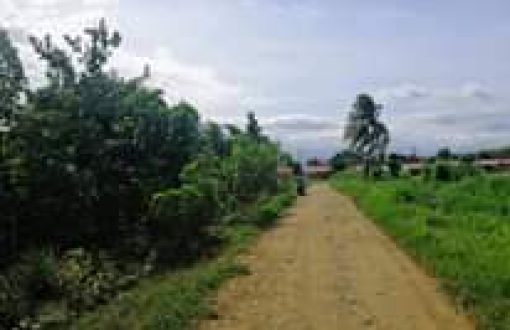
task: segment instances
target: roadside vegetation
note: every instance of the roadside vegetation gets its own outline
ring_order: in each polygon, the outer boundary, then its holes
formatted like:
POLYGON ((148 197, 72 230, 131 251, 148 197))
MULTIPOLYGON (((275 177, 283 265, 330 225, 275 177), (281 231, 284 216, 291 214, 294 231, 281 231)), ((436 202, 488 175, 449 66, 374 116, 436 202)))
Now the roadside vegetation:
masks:
POLYGON ((466 175, 450 173, 460 169, 456 167, 444 171, 444 164, 431 168, 437 174, 436 178, 403 176, 399 178, 365 179, 356 173, 343 173, 335 175, 330 181, 333 187, 353 197, 360 208, 433 274, 443 281, 444 287, 454 295, 458 304, 476 316, 480 326, 486 329, 508 329, 510 322, 510 245, 510 177, 502 175, 490 175, 486 174, 466 175))
MULTIPOLYGON (((384 124, 378 121, 380 107, 367 94, 361 94, 357 98, 347 119, 344 138, 349 148, 338 153, 329 162, 337 172, 330 180, 330 184, 336 189, 353 197, 358 206, 401 246, 432 274, 440 279, 445 289, 451 293, 459 307, 475 315, 479 326, 485 329, 509 329, 510 325, 510 235, 510 176, 487 172, 473 161, 480 157, 508 156, 508 148, 484 151, 455 156, 448 147, 439 148, 436 156, 421 160, 419 166, 404 170, 402 162, 405 156, 394 154, 386 155, 386 147, 391 137, 384 124)), ((416 156, 410 157, 416 162, 416 156)))
POLYGON ((221 284, 234 276, 249 274, 249 268, 238 260, 237 256, 247 248, 264 228, 273 223, 294 200, 296 194, 285 192, 271 198, 261 201, 254 205, 242 215, 243 219, 222 227, 219 234, 223 243, 222 247, 215 257, 200 261, 191 266, 165 272, 143 279, 134 287, 121 293, 111 302, 81 316, 74 324, 74 328, 83 330, 96 329, 168 329, 177 330, 190 328, 200 319, 216 317, 210 301, 221 284))
POLYGON ((134 328, 180 329, 205 310, 205 297, 226 278, 240 271, 231 255, 261 228, 270 225, 294 198, 292 183, 277 179, 277 169, 280 153, 278 146, 263 135, 254 113, 249 113, 245 129, 202 120, 197 109, 187 103, 167 104, 162 91, 148 86, 151 71, 148 67, 137 78, 125 79, 109 66, 109 59, 122 42, 122 36, 101 21, 78 36, 65 35, 60 42, 48 36, 43 38, 30 37, 30 42, 46 71, 47 81, 40 86, 31 86, 24 74, 24 68, 7 32, 0 30, 0 209, 0 328, 38 329, 43 328, 72 328, 79 318, 84 327, 101 329, 132 328, 122 320, 132 320, 134 328), (93 313, 101 304, 110 315, 93 313))

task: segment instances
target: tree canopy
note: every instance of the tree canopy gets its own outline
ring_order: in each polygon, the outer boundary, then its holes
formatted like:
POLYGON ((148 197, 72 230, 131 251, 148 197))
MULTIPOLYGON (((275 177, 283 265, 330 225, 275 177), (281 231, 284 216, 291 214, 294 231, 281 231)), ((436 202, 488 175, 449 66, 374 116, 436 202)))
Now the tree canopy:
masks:
POLYGON ((379 163, 384 160, 386 150, 390 140, 389 132, 386 126, 380 119, 380 112, 382 106, 375 103, 372 97, 367 94, 359 94, 356 98, 351 110, 348 115, 348 119, 344 131, 344 138, 349 144, 349 149, 359 155, 365 161, 365 174, 369 174, 371 163, 379 163))
POLYGON ((150 71, 146 69, 138 78, 126 79, 107 70, 106 66, 113 53, 121 44, 122 38, 119 32, 110 30, 102 19, 97 25, 85 29, 82 35, 74 36, 64 35, 63 47, 49 36, 41 38, 29 37, 33 48, 46 69, 47 83, 26 93, 28 88, 21 61, 6 32, 0 29, 0 111, 2 147, 0 163, 0 292, 0 328, 16 327, 21 319, 35 317, 35 304, 27 304, 27 299, 44 300, 60 295, 69 310, 77 311, 103 299, 117 288, 119 277, 134 266, 136 275, 142 273, 148 263, 174 264, 203 254, 214 239, 214 228, 220 225, 227 214, 235 214, 265 196, 270 196, 278 191, 277 166, 280 152, 277 145, 264 136, 253 112, 248 113, 246 130, 211 122, 203 122, 197 109, 189 103, 167 104, 161 91, 145 86, 150 71), (37 273, 40 262, 56 268, 42 274, 37 273), (79 273, 66 273, 67 262, 79 273), (32 260, 23 263, 25 255, 32 260))

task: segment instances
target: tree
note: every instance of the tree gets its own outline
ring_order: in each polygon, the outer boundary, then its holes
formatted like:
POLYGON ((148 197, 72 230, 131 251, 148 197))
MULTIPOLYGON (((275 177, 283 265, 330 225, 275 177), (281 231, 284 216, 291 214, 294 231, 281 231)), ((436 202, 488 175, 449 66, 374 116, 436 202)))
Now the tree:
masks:
POLYGON ((284 152, 282 151, 279 156, 279 164, 283 166, 294 166, 292 165, 296 162, 295 161, 292 155, 288 152, 284 152))
POLYGON ((364 165, 364 175, 368 177, 371 173, 371 168, 372 164, 381 164, 384 159, 385 153, 390 140, 389 132, 385 125, 379 120, 381 105, 375 103, 370 95, 366 94, 359 94, 356 99, 348 116, 348 120, 344 132, 344 139, 349 142, 349 149, 358 154, 363 159, 364 165))
POLYGON ((16 158, 11 147, 12 135, 12 130, 17 120, 16 118, 23 107, 21 103, 23 94, 26 90, 26 80, 22 64, 17 50, 12 44, 7 31, 0 28, 0 208, 2 211, 2 216, 0 216, 0 232, 9 234, 0 236, 0 246, 5 246, 0 253, 0 266, 6 255, 12 255, 17 252, 18 240, 18 231, 15 214, 16 214, 17 199, 14 184, 14 178, 16 167, 16 158))
POLYGON ((222 157, 227 155, 229 150, 228 140, 222 129, 220 125, 214 122, 207 122, 204 126, 202 134, 204 139, 204 144, 206 148, 206 152, 210 152, 215 155, 222 157))
POLYGON ((400 175, 401 170, 402 166, 401 160, 396 153, 391 153, 388 158, 388 166, 390 174, 393 177, 399 177, 400 175))
POLYGON ((359 158, 356 154, 349 150, 343 150, 340 152, 336 153, 333 157, 329 159, 329 165, 336 171, 340 171, 344 170, 347 166, 354 164, 360 159, 357 158, 359 158))
POLYGON ((12 117, 18 108, 21 95, 25 88, 26 80, 22 64, 19 58, 17 50, 12 44, 7 31, 0 28, 0 119, 3 123, 0 123, 7 126, 11 124, 12 117))
POLYGON ((444 160, 452 158, 452 154, 451 150, 447 147, 442 147, 444 148, 440 148, 437 153, 437 157, 440 159, 444 159, 444 160))
POLYGON ((254 113, 254 112, 249 111, 247 115, 248 121, 246 128, 246 130, 247 134, 257 140, 260 140, 262 136, 261 135, 262 128, 259 125, 254 113))
POLYGON ((147 67, 139 78, 125 79, 107 68, 106 64, 121 40, 119 32, 109 31, 103 19, 98 25, 86 29, 83 36, 64 36, 65 43, 53 42, 50 37, 30 38, 33 48, 47 70, 47 85, 38 88, 26 89, 21 63, 5 32, 0 32, 0 127, 3 134, 0 172, 0 328, 13 328, 25 323, 27 328, 35 326, 46 328, 39 317, 40 306, 55 302, 72 316, 112 296, 117 290, 149 271, 155 260, 182 261, 205 254, 220 237, 218 227, 228 213, 236 218, 254 202, 264 202, 280 188, 277 173, 279 146, 262 134, 254 113, 249 114, 245 131, 233 126, 223 127, 214 123, 202 124, 198 110, 184 102, 171 106, 166 103, 162 91, 143 85, 150 72, 147 67), (79 270, 66 272, 68 264, 73 269, 79 270), (42 252, 32 257, 30 251, 42 252))

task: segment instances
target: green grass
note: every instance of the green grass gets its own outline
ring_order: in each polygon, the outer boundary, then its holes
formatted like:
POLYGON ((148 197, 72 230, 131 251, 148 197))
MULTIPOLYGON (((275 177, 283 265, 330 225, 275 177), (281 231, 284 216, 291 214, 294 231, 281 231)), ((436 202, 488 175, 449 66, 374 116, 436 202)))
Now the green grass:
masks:
POLYGON ((510 176, 480 176, 467 178, 455 183, 424 182, 419 178, 409 178, 375 181, 365 180, 352 174, 341 174, 333 177, 330 182, 333 187, 352 196, 361 209, 389 234, 429 271, 441 280, 445 288, 456 297, 457 302, 477 317, 479 327, 485 329, 510 329, 510 176))
POLYGON ((224 248, 215 258, 198 262, 189 268, 168 272, 144 279, 134 288, 124 292, 120 295, 114 301, 80 317, 73 328, 87 330, 98 329, 131 329, 156 329, 177 330, 190 328, 197 319, 210 316, 212 312, 209 301, 221 284, 235 276, 249 273, 248 267, 238 261, 237 256, 251 244, 265 225, 270 222, 274 222, 284 209, 292 203, 294 195, 284 193, 268 199, 254 206, 251 215, 253 223, 236 223, 226 226, 221 230, 224 241, 224 248), (259 220, 264 223, 256 225, 259 220))

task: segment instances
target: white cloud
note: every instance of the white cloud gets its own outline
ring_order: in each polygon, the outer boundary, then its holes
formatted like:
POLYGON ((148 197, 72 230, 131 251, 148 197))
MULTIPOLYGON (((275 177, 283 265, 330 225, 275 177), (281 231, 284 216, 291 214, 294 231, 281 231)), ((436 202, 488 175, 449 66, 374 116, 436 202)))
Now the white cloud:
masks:
POLYGON ((2 8, 0 15, 1 21, 3 26, 9 29, 21 30, 27 33, 39 35, 46 33, 57 35, 64 33, 79 33, 84 27, 94 23, 101 17, 106 17, 111 24, 116 25, 117 12, 119 4, 119 0, 94 1, 88 0, 0 0, 0 8, 2 8))
POLYGON ((88 0, 0 0, 0 25, 8 30, 16 45, 25 66, 26 74, 35 86, 41 85, 44 80, 43 67, 28 42, 28 35, 42 36, 47 33, 55 37, 55 42, 60 42, 62 33, 76 34, 82 32, 83 28, 96 24, 100 18, 106 18, 109 24, 115 27, 117 23, 117 15, 119 0, 92 1, 88 0))
POLYGON ((263 125, 269 129, 278 130, 308 131, 319 132, 317 131, 332 130, 338 130, 339 128, 338 122, 336 119, 323 117, 318 117, 305 114, 289 114, 291 115, 274 116, 276 117, 269 118, 263 121, 263 125))
POLYGON ((410 83, 406 83, 395 86, 387 88, 383 88, 378 90, 374 93, 375 98, 384 101, 395 99, 415 99, 430 96, 430 92, 427 88, 410 83))
POLYGON ((296 113, 294 114, 282 115, 261 119, 261 124, 268 134, 277 140, 281 142, 285 149, 291 152, 299 158, 305 159, 313 156, 328 157, 332 151, 341 149, 342 139, 342 132, 341 127, 344 125, 336 118, 315 116, 302 113, 296 113))
POLYGON ((154 87, 164 90, 167 100, 171 103, 185 100, 197 106, 204 116, 208 118, 219 118, 223 116, 235 115, 238 110, 237 106, 242 92, 240 86, 223 81, 212 67, 191 65, 177 60, 171 53, 169 49, 161 47, 153 54, 149 56, 139 56, 125 52, 120 52, 114 56, 112 66, 128 77, 132 77, 140 75, 145 64, 149 64, 151 68, 151 77, 148 83, 154 87))
MULTIPOLYGON (((41 36, 47 33, 53 36, 56 42, 60 42, 62 34, 80 34, 85 27, 96 24, 100 18, 106 18, 108 24, 117 29, 120 0, 0 0, 0 21, 9 31, 19 49, 21 57, 25 65, 25 70, 33 85, 38 86, 44 82, 43 65, 37 58, 27 40, 28 35, 32 34, 41 36)), ((238 111, 241 97, 241 88, 235 84, 224 81, 214 69, 205 65, 197 65, 184 62, 175 58, 169 49, 161 47, 152 54, 146 54, 140 55, 124 50, 121 45, 112 59, 110 66, 116 68, 121 75, 129 77, 139 76, 142 72, 144 64, 150 64, 152 71, 150 85, 162 89, 169 102, 175 102, 185 100, 197 106, 205 117, 213 118, 228 115, 233 115, 238 111)))
POLYGON ((376 101, 388 102, 402 100, 415 100, 431 98, 440 99, 467 99, 471 100, 476 99, 481 99, 488 100, 494 95, 487 87, 477 82, 466 82, 456 87, 445 88, 443 87, 431 88, 411 83, 405 83, 393 86, 378 89, 373 93, 376 101))
POLYGON ((408 151, 416 147, 419 153, 434 153, 439 146, 449 146, 457 150, 466 150, 508 143, 510 136, 508 129, 510 125, 510 119, 508 115, 508 97, 500 96, 496 97, 496 94, 480 84, 466 83, 456 88, 442 89, 436 89, 427 97, 418 101, 410 99, 392 100, 383 112, 383 117, 389 126, 392 137, 392 146, 398 150, 408 151))
POLYGON ((469 82, 460 87, 460 95, 467 98, 468 98, 490 99, 492 97, 492 93, 485 87, 481 84, 476 82, 469 82))

